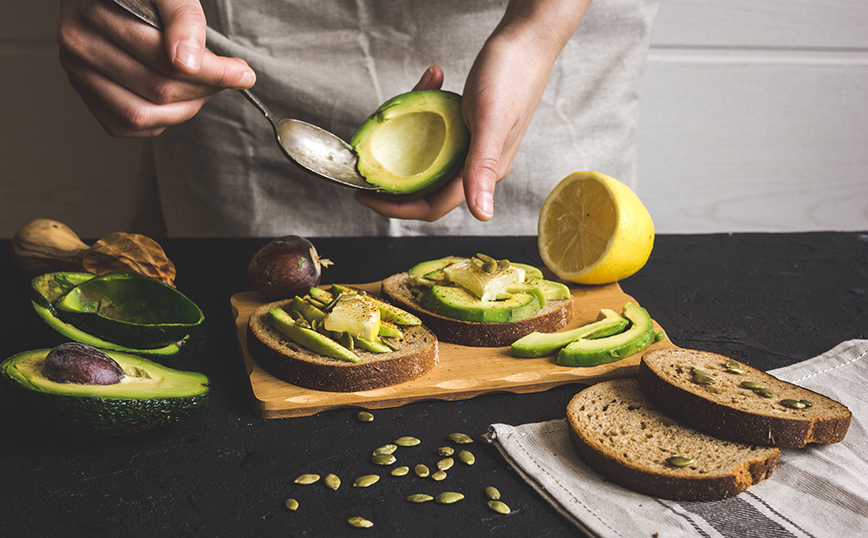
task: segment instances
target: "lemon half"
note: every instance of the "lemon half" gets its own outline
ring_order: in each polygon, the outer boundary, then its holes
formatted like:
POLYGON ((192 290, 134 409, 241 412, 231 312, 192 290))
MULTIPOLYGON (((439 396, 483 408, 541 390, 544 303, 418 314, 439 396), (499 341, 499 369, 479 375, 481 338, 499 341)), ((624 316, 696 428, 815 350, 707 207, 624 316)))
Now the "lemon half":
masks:
POLYGON ((564 178, 547 197, 540 211, 538 223, 538 245, 540 254, 546 266, 561 279, 576 283, 597 285, 619 281, 635 273, 645 265, 653 248, 655 233, 651 216, 637 195, 628 186, 613 178, 594 171, 581 171, 564 178))

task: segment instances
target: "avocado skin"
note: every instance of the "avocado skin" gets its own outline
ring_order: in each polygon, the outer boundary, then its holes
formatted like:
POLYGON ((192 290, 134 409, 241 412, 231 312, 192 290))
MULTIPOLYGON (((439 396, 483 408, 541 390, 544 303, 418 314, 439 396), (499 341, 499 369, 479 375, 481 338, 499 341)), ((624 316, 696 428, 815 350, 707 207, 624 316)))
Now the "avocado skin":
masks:
POLYGON ((151 364, 167 375, 178 375, 188 377, 192 380, 190 394, 165 397, 157 394, 124 397, 123 395, 100 395, 100 388, 113 385, 92 385, 94 394, 79 395, 54 393, 31 383, 15 373, 14 366, 21 362, 47 356, 49 349, 40 349, 17 354, 0 364, 0 378, 10 390, 10 397, 38 413, 66 425, 105 436, 119 436, 149 431, 172 424, 207 406, 209 391, 208 378, 202 374, 170 369, 142 358, 109 351, 109 355, 121 364, 131 357, 139 366, 151 364))

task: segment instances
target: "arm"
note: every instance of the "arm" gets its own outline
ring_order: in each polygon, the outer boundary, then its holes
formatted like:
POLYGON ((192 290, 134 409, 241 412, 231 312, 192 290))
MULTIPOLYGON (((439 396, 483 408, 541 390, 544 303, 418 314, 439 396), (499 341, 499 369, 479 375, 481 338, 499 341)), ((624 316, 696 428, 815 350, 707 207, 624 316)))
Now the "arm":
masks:
POLYGON ((242 89, 252 86, 256 77, 244 60, 220 57, 205 51, 205 17, 198 0, 154 0, 165 25, 164 34, 133 17, 109 0, 62 0, 60 22, 57 33, 60 61, 72 85, 98 121, 109 134, 120 137, 146 137, 159 135, 166 126, 183 122, 194 116, 213 94, 228 88, 242 89))
MULTIPOLYGON (((462 172, 445 188, 426 198, 406 203, 397 203, 359 192, 356 197, 359 202, 388 217, 433 221, 442 217, 466 200, 471 213, 478 219, 487 222, 493 215, 493 194, 496 183, 505 178, 510 169, 524 134, 539 103, 555 61, 577 27, 591 0, 511 0, 502 19, 479 53, 467 79, 463 94, 464 119, 471 133, 470 149, 462 172)), ((417 87, 439 87, 442 73, 436 86, 423 85, 424 78, 417 87)))

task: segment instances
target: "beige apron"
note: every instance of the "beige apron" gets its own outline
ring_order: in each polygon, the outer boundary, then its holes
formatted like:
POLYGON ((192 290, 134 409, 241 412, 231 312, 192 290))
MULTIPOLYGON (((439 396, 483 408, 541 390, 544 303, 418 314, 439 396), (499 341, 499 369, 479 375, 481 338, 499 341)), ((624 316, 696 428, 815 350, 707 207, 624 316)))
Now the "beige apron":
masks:
MULTIPOLYGON (((310 236, 431 235, 534 235, 541 203, 556 183, 572 171, 594 169, 629 183, 633 182, 639 85, 658 0, 595 0, 557 61, 541 103, 526 134, 509 176, 495 187, 495 218, 485 223, 476 221, 464 205, 435 223, 383 218, 355 202, 352 191, 314 178, 286 159, 277 146, 269 122, 237 92, 226 91, 214 97, 194 119, 166 131, 151 142, 154 171, 169 236, 276 236, 288 234, 310 236)), ((480 48, 502 16, 505 0, 204 0, 208 22, 216 31, 208 34, 210 47, 247 60, 257 73, 255 91, 278 118, 296 118, 319 125, 348 140, 360 123, 386 99, 410 89, 430 65, 440 65, 445 71, 444 89, 462 93, 465 78, 480 48)))

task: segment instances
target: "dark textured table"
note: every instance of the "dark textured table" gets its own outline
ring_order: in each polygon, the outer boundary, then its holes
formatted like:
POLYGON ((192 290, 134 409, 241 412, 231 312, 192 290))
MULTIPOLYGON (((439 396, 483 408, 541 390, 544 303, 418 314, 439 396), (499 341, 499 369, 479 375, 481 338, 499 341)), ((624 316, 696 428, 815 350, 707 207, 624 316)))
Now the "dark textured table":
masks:
MULTIPOLYGON (((433 451, 450 432, 463 431, 479 439, 492 422, 517 424, 562 418, 567 402, 582 386, 566 386, 533 395, 494 394, 457 402, 421 402, 394 409, 374 410, 375 422, 359 423, 355 409, 339 409, 304 418, 265 420, 254 416, 229 307, 230 295, 248 289, 245 265, 266 239, 177 239, 160 241, 178 269, 177 286, 203 308, 207 320, 172 367, 204 372, 211 378, 211 399, 207 409, 169 428, 143 435, 106 440, 45 426, 0 392, 0 536, 145 536, 337 536, 358 533, 385 536, 582 536, 507 466, 494 448, 478 441, 469 446, 477 458, 474 467, 457 466, 444 482, 387 476, 368 490, 350 487, 355 476, 380 471, 367 460, 372 449, 405 434, 421 438, 418 460, 434 463, 433 451), (406 494, 447 490, 464 492, 466 499, 454 505, 413 505, 403 500, 406 494), (291 483, 302 472, 337 473, 344 483, 338 491, 291 483), (496 485, 513 512, 505 517, 486 508, 482 489, 496 485), (371 530, 352 529, 346 518, 361 514, 376 523, 371 530), (288 512, 283 503, 290 496, 302 503, 297 512, 288 512)), ((763 369, 775 368, 818 355, 844 340, 868 337, 868 233, 808 233, 660 236, 647 266, 621 286, 645 306, 677 346, 724 353, 763 369)), ((515 261, 540 264, 535 237, 465 238, 314 238, 320 254, 336 262, 325 273, 323 282, 369 282, 403 270, 416 262, 450 254, 471 255, 479 251, 515 261)), ((56 345, 63 340, 44 325, 29 306, 29 275, 13 267, 8 240, 0 242, 2 293, 0 359, 22 351, 56 345)))

